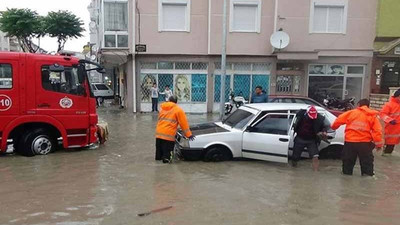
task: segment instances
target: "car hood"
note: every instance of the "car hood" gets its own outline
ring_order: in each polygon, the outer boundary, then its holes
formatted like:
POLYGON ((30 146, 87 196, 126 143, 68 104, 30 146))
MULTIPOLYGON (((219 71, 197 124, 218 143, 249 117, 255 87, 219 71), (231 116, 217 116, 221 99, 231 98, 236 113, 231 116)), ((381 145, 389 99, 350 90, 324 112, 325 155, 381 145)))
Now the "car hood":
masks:
POLYGON ((211 123, 206 123, 194 125, 190 127, 191 131, 195 136, 207 134, 218 133, 225 132, 229 132, 229 130, 225 129, 224 128, 217 125, 217 124, 213 122, 211 123))

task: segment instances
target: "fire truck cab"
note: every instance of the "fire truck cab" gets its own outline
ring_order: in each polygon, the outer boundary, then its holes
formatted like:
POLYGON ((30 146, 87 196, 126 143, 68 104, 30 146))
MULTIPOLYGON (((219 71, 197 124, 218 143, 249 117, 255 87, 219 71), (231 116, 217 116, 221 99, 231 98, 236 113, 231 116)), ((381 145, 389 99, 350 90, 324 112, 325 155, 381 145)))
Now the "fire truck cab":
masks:
POLYGON ((60 139, 64 148, 85 147, 97 142, 96 126, 99 118, 96 113, 96 103, 87 78, 87 70, 96 70, 100 73, 102 69, 100 65, 74 57, 24 53, 0 52, 0 152, 6 152, 8 144, 12 144, 16 152, 25 156, 45 155, 55 150, 60 139), (95 64, 94 69, 88 69, 87 64, 95 64))

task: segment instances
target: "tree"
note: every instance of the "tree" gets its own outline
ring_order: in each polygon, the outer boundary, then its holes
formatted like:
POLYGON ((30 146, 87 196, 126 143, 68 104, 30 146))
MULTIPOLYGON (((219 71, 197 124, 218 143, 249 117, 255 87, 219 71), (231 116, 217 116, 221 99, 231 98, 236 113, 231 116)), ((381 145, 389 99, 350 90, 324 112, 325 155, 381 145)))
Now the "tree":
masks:
POLYGON ((11 8, 13 9, 8 9, 1 14, 0 21, 0 30, 7 33, 7 36, 15 36, 18 41, 20 46, 24 52, 29 52, 34 53, 40 48, 32 42, 34 38, 39 38, 44 36, 43 30, 41 26, 42 22, 42 18, 36 12, 29 9, 19 9, 11 8))
POLYGON ((57 53, 64 49, 65 44, 68 39, 81 37, 83 36, 82 32, 86 30, 83 27, 83 23, 80 18, 68 11, 61 10, 57 12, 49 12, 47 16, 44 18, 43 27, 45 32, 51 37, 57 37, 58 46, 57 53))

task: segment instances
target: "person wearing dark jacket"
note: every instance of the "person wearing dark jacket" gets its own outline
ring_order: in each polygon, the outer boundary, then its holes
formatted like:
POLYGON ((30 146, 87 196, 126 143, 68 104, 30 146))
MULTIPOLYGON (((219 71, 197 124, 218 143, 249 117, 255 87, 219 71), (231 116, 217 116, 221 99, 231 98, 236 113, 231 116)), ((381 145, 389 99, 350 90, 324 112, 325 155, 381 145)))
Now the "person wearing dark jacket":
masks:
POLYGON ((310 106, 305 110, 300 110, 296 115, 296 119, 294 129, 296 136, 294 140, 294 145, 292 159, 292 166, 296 168, 297 162, 301 159, 301 154, 306 147, 310 157, 312 159, 312 166, 314 171, 317 171, 319 168, 319 156, 318 145, 321 139, 327 136, 327 132, 331 125, 325 119, 325 117, 318 113, 315 106, 310 106))

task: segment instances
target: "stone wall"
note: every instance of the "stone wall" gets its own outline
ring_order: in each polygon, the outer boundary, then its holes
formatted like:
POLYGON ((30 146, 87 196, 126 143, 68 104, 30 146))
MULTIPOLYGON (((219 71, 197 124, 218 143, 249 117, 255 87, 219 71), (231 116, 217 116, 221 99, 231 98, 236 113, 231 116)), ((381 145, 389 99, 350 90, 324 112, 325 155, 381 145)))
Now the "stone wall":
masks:
POLYGON ((387 94, 370 94, 370 108, 377 110, 381 110, 383 106, 389 99, 389 95, 387 94))

